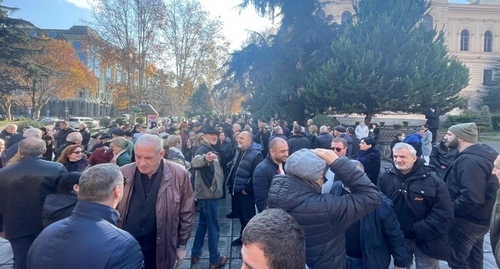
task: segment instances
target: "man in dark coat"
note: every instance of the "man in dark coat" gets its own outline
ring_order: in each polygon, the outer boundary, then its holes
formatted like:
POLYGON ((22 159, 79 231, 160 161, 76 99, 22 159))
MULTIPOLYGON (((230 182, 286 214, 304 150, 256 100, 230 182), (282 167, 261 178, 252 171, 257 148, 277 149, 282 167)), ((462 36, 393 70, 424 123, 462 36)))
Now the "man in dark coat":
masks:
POLYGON ((430 173, 430 169, 425 166, 423 160, 417 157, 415 149, 407 143, 397 143, 393 149, 394 168, 388 170, 379 177, 378 182, 379 189, 393 202, 396 215, 406 238, 406 246, 407 254, 406 267, 409 268, 415 259, 417 269, 439 269, 439 259, 448 260, 450 251, 446 236, 453 223, 453 207, 448 190, 444 182, 437 176, 430 173))
POLYGON ((353 127, 347 127, 346 129, 346 133, 352 140, 352 149, 349 157, 352 158, 355 156, 360 149, 360 145, 361 140, 356 136, 355 131, 353 127))
POLYGON ((0 133, 0 139, 4 140, 5 144, 5 148, 7 149, 14 143, 12 143, 9 141, 12 135, 16 134, 17 132, 17 125, 13 124, 8 124, 0 133))
POLYGON ((425 130, 421 127, 416 129, 416 132, 410 135, 403 140, 403 142, 409 144, 415 148, 417 156, 418 157, 422 156, 422 143, 421 139, 424 135, 425 134, 425 130))
POLYGON ((495 201, 496 192, 498 188, 498 182, 496 178, 491 172, 494 166, 493 164, 498 154, 494 149, 487 145, 477 144, 478 132, 475 123, 464 123, 451 126, 445 136, 445 145, 451 148, 456 148, 458 153, 454 161, 445 173, 444 180, 448 187, 453 204, 455 216, 455 220, 450 231, 450 244, 453 251, 449 265, 453 268, 483 268, 483 236, 488 232, 492 209, 495 201))
POLYGON ((288 146, 286 141, 281 138, 275 138, 270 141, 269 147, 270 147, 269 153, 265 159, 257 165, 253 174, 253 183, 255 195, 255 202, 258 212, 262 212, 266 208, 269 189, 274 176, 278 174, 284 175, 285 173, 283 166, 287 159, 288 155, 288 146))
POLYGON ((86 149, 90 140, 91 136, 90 132, 87 128, 86 124, 83 123, 79 125, 79 131, 83 139, 82 142, 83 147, 84 145, 84 149, 86 149))
POLYGON ((232 246, 237 246, 242 244, 241 237, 242 232, 248 222, 255 214, 255 197, 253 185, 253 173, 256 167, 262 160, 262 156, 260 152, 252 147, 252 133, 243 130, 237 138, 238 148, 236 151, 230 166, 228 181, 229 190, 232 196, 233 194, 234 208, 235 212, 240 221, 241 228, 240 233, 240 237, 232 242, 232 246))
POLYGON ((353 223, 372 211, 380 204, 381 199, 377 188, 363 172, 355 167, 346 157, 338 158, 334 151, 323 149, 316 149, 312 150, 302 149, 289 156, 285 165, 286 175, 278 175, 274 177, 269 193, 268 204, 269 208, 281 208, 294 217, 306 234, 306 245, 307 267, 317 269, 346 269, 345 242, 344 230, 353 223), (333 171, 337 178, 341 180, 346 187, 350 188, 351 193, 340 197, 336 197, 330 194, 321 194, 321 187, 324 181, 324 174, 327 168, 333 171))
POLYGON ((287 141, 289 148, 289 153, 290 155, 294 153, 294 152, 304 148, 307 149, 312 149, 312 145, 310 140, 302 133, 302 127, 299 125, 294 125, 293 128, 293 135, 289 137, 287 141))
POLYGON ((319 135, 318 133, 317 138, 319 145, 320 148, 329 149, 331 145, 331 141, 333 140, 334 136, 329 133, 328 130, 327 126, 323 125, 322 125, 319 130, 319 135))
POLYGON ((59 129, 55 136, 56 142, 56 148, 58 148, 63 144, 65 143, 67 136, 70 133, 75 132, 77 131, 68 125, 70 124, 66 121, 61 121, 59 124, 59 129))
POLYGON ((50 225, 42 232, 34 242, 29 252, 28 263, 30 269, 59 268, 73 268, 77 269, 92 268, 143 268, 143 257, 140 246, 131 234, 115 226, 120 217, 118 212, 115 208, 123 196, 124 179, 119 169, 115 164, 99 164, 84 171, 79 181, 78 203, 70 217, 50 225))
POLYGON ((427 118, 426 125, 428 125, 429 129, 432 134, 432 144, 436 143, 437 133, 438 128, 439 130, 439 112, 436 107, 431 107, 427 113, 425 115, 426 120, 427 118))
POLYGON ((13 250, 15 267, 21 269, 26 268, 26 259, 30 246, 38 235, 43 230, 42 217, 42 210, 45 197, 49 194, 56 193, 58 181, 68 173, 62 164, 40 159, 47 145, 44 140, 37 138, 26 138, 20 142, 19 147, 20 158, 16 163, 0 169, 0 229, 3 220, 3 226, 5 238, 9 240, 13 250))
MULTIPOLYGON (((404 233, 401 229, 394 210, 392 201, 382 193, 380 193, 382 200, 381 204, 375 210, 351 225, 345 232, 346 240, 346 252, 348 265, 361 265, 361 267, 352 266, 355 268, 380 269, 388 269, 391 261, 391 256, 393 257, 395 269, 406 268, 406 254, 404 233)), ((350 193, 350 189, 342 185, 342 181, 335 181, 329 193, 336 196, 346 195, 350 193)), ((359 169, 364 170, 363 166, 359 161, 351 160, 359 169)))

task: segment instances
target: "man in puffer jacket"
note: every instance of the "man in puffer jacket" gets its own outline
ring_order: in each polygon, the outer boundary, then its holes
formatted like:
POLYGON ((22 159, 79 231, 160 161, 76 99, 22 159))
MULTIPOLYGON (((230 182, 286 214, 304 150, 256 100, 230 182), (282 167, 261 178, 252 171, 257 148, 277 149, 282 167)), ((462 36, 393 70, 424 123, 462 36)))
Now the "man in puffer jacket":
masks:
POLYGON ((268 207, 273 208, 281 208, 293 216, 305 232, 306 236, 306 248, 307 264, 310 269, 317 269, 346 268, 345 237, 344 232, 350 225, 372 211, 380 204, 381 200, 378 190, 371 182, 367 176, 345 157, 339 158, 332 150, 320 149, 311 150, 302 149, 289 156, 285 167, 286 175, 276 175, 272 182, 268 199, 268 207), (321 187, 325 180, 323 175, 328 168, 334 172, 337 179, 341 180, 344 185, 350 188, 351 193, 338 197, 328 194, 321 194, 321 187))

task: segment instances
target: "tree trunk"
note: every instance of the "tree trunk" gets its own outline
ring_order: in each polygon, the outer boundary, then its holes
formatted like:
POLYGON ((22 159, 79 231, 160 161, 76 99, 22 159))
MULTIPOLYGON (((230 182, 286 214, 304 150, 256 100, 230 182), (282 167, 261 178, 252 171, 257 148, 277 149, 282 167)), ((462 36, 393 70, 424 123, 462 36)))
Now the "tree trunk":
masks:
POLYGON ((367 125, 368 126, 371 122, 372 119, 374 115, 375 114, 371 111, 370 111, 366 113, 365 120, 365 125, 367 125))

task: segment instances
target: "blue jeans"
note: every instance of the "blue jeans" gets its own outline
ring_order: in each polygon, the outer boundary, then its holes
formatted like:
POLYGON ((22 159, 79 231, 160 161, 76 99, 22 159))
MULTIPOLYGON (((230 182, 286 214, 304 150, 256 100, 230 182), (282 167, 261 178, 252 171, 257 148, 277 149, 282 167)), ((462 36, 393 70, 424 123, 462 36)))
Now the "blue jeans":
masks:
POLYGON ((456 218, 449 234, 450 242, 452 249, 452 256, 449 265, 451 268, 464 269, 483 269, 483 242, 484 236, 488 231, 490 227, 477 224, 461 218, 456 218))
POLYGON ((204 238, 208 229, 208 241, 209 257, 210 265, 214 265, 218 263, 220 258, 220 254, 218 250, 218 245, 219 241, 220 231, 218 220, 220 206, 219 199, 198 199, 198 204, 200 208, 199 223, 197 228, 193 245, 192 250, 191 257, 200 257, 202 248, 204 244, 204 238))
POLYGON ((347 260, 347 269, 363 269, 363 260, 360 258, 356 258, 348 256, 346 256, 347 260))

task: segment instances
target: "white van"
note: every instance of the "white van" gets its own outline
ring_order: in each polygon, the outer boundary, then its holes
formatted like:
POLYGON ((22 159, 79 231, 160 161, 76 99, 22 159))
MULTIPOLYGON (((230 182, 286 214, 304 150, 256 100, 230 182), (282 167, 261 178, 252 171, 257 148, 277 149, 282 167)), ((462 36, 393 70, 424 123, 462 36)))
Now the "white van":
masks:
POLYGON ((98 122, 93 119, 94 118, 86 117, 70 117, 69 120, 69 125, 73 128, 77 129, 78 128, 80 124, 84 123, 87 125, 88 129, 91 129, 93 127, 98 127, 98 122))

